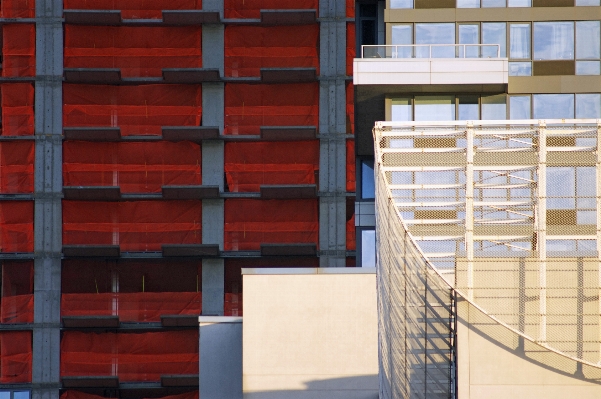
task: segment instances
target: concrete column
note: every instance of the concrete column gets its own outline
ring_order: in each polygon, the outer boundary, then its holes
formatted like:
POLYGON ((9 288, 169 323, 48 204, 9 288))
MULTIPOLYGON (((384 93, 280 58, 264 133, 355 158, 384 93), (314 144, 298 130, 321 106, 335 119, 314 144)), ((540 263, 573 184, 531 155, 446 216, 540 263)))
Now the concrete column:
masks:
POLYGON ((319 191, 320 195, 320 221, 319 225, 320 267, 344 267, 346 263, 346 109, 345 77, 346 73, 346 3, 339 0, 319 0, 320 28, 320 95, 319 110, 320 158, 319 191))
MULTIPOLYGON (((204 259, 202 265, 202 315, 223 315, 224 307, 224 259, 204 259)), ((202 143, 202 185, 218 185, 222 193, 224 189, 224 141, 213 141, 207 140, 202 143)), ((203 200, 202 215, 202 244, 218 244, 223 251, 224 237, 224 199, 219 199, 203 200)), ((224 72, 224 24, 211 24, 202 26, 202 46, 203 68, 218 68, 222 77, 224 72)), ((218 126, 222 133, 224 126, 224 83, 216 82, 202 84, 203 126, 218 126)), ((203 0, 203 9, 209 11, 219 11, 222 18, 224 9, 223 0, 203 0)))
POLYGON ((62 230, 61 201, 62 195, 62 89, 63 53, 62 1, 50 0, 36 0, 36 73, 35 96, 35 136, 34 247, 35 251, 34 270, 34 309, 32 395, 33 399, 55 399, 59 398, 60 376, 60 309, 62 230))

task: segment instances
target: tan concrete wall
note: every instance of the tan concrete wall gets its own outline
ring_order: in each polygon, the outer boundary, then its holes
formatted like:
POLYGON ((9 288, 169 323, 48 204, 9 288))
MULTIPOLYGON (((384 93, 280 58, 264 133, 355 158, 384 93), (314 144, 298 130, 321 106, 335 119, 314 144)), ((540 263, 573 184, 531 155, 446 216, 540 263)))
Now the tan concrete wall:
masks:
POLYGON ((376 281, 375 269, 243 269, 244 305, 243 340, 243 390, 245 399, 287 398, 357 398, 374 399, 378 397, 378 355, 376 281))

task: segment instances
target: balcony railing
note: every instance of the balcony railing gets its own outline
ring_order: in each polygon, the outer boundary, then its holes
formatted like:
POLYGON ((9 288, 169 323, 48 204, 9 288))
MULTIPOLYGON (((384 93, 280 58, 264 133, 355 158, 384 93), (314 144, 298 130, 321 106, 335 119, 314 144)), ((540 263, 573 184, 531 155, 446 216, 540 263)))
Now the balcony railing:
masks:
POLYGON ((500 53, 500 44, 416 44, 414 45, 362 45, 361 58, 457 58, 501 58, 500 53))

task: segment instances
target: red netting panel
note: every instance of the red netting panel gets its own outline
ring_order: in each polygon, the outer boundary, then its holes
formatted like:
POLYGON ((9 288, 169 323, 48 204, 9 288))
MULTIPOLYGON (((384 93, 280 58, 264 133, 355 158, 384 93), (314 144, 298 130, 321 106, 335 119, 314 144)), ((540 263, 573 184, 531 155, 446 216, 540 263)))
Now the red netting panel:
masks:
POLYGON ((231 18, 235 19, 244 18, 252 18, 256 19, 260 18, 260 10, 289 9, 313 9, 318 10, 318 0, 224 0, 224 14, 225 18, 231 18))
POLYGON ((0 193, 33 193, 34 148, 34 143, 22 141, 6 141, 0 143, 0 193))
POLYGON ((0 201, 0 252, 33 252, 33 201, 0 201))
POLYGON ((353 213, 353 215, 346 223, 346 246, 347 250, 356 250, 356 241, 355 220, 355 216, 353 213))
POLYGON ((122 251, 161 251, 161 244, 201 244, 201 201, 147 201, 125 202, 91 202, 63 201, 63 244, 69 244, 92 245, 96 244, 111 245, 119 245, 122 251))
POLYGON ((242 294, 226 293, 224 301, 224 316, 243 316, 243 303, 242 294))
POLYGON ((161 192, 161 185, 201 185, 201 150, 200 145, 188 142, 123 143, 67 141, 63 145, 63 186, 119 186, 122 192, 139 193, 161 192))
MULTIPOLYGON (((91 394, 78 391, 70 390, 66 390, 60 397, 60 399, 106 399, 105 397, 91 394)), ((198 390, 196 390, 191 392, 187 392, 182 394, 166 396, 161 398, 152 398, 155 399, 199 399, 199 394, 198 390)))
POLYGON ((32 84, 28 83, 6 83, 0 84, 1 104, 2 113, 1 124, 1 134, 4 136, 22 136, 34 134, 34 89, 32 84))
POLYGON ((63 97, 63 122, 65 127, 121 127, 121 135, 162 135, 161 126, 201 126, 201 85, 151 85, 127 86, 64 84, 63 97))
POLYGON ((2 77, 14 77, 35 76, 35 26, 32 24, 11 24, 2 26, 3 45, 2 52, 3 59, 2 62, 2 77))
POLYGON ((261 185, 296 184, 316 184, 315 174, 319 167, 319 141, 299 141, 297 142, 259 142, 247 143, 231 142, 225 144, 225 171, 228 188, 230 192, 258 192, 261 185))
POLYGON ((346 116, 347 130, 347 134, 355 134, 355 129, 354 106, 354 87, 352 83, 348 83, 346 86, 346 116))
POLYGON ((260 76, 260 68, 268 68, 319 67, 318 51, 319 33, 319 25, 288 26, 272 26, 268 27, 252 26, 240 26, 230 25, 225 28, 225 75, 235 77, 260 76))
POLYGON ((35 0, 3 0, 0 2, 1 16, 3 18, 35 18, 35 0))
POLYGON ((346 48, 346 76, 353 76, 353 61, 356 56, 356 48, 355 27, 355 23, 347 23, 346 48))
POLYGON ((224 245, 226 250, 259 250, 262 243, 318 243, 318 200, 265 200, 243 199, 230 199, 225 201, 225 241, 224 245))
POLYGON ((162 18, 161 10, 198 10, 202 9, 202 0, 64 0, 64 9, 78 9, 101 10, 121 10, 122 18, 127 19, 158 19, 162 18))
POLYGON ((87 333, 71 331, 64 331, 61 342, 61 376, 106 376, 117 375, 122 382, 133 381, 159 381, 161 375, 176 374, 198 374, 198 331, 183 331, 154 332, 140 333, 87 333))
POLYGON ((346 145, 346 188, 347 192, 355 192, 356 188, 356 179, 355 172, 356 168, 355 163, 355 145, 354 140, 347 140, 346 145))
POLYGON ((225 129, 224 134, 235 135, 260 135, 260 126, 318 126, 319 100, 319 83, 298 83, 296 84, 262 84, 258 85, 242 84, 225 84, 225 129))
POLYGON ((202 64, 201 43, 201 27, 116 27, 65 25, 65 43, 64 56, 66 68, 120 68, 122 77, 146 77, 151 76, 158 77, 162 76, 162 68, 200 68, 202 64))
POLYGON ((27 383, 32 381, 32 331, 2 331, 0 334, 0 383, 4 384, 19 383, 27 383))
POLYGON ((21 262, 17 261, 4 261, 2 264, 2 278, 1 282, 2 288, 2 297, 0 300, 0 323, 33 323, 33 279, 34 277, 32 261, 21 262))
POLYGON ((349 18, 354 18, 355 16, 355 0, 346 0, 346 17, 349 18))
POLYGON ((201 311, 201 292, 141 292, 137 293, 89 293, 61 294, 61 316, 119 316, 121 322, 159 322, 161 315, 199 315, 201 311))

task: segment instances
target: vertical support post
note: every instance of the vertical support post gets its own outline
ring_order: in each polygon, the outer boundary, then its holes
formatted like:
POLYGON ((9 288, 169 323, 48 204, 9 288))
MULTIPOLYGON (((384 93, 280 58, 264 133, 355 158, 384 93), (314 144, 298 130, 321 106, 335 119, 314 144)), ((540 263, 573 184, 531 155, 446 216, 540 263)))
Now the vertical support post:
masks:
POLYGON ((33 336, 32 381, 32 399, 58 399, 60 384, 60 309, 61 285, 62 219, 61 210, 62 186, 62 96, 63 48, 62 1, 46 0, 36 0, 36 74, 34 111, 35 115, 34 223, 34 313, 33 336))
POLYGON ((537 211, 537 223, 536 227, 537 237, 537 252, 539 264, 539 312, 540 316, 539 335, 539 342, 544 343, 546 340, 546 326, 547 322, 546 307, 546 223, 546 194, 547 190, 546 175, 546 160, 547 156, 546 133, 546 123, 540 122, 538 130, 539 158, 538 168, 537 211))
POLYGON ((468 123, 466 131, 466 182, 465 195, 466 199, 465 212, 465 241, 467 261, 467 286, 468 300, 473 301, 474 276, 474 201, 474 131, 472 123, 468 123))
MULTIPOLYGON (((599 291, 598 289, 599 299, 599 313, 601 316, 601 122, 597 126, 596 163, 596 238, 596 242, 598 273, 598 283, 599 291)), ((599 349, 599 362, 601 362, 601 333, 600 331, 599 340, 600 344, 599 349)), ((601 330, 601 317, 599 323, 601 330)))
MULTIPOLYGON (((203 259, 202 264, 202 315, 223 315, 224 310, 225 280, 225 268, 223 259, 203 259)), ((202 244, 218 244, 222 251, 224 246, 224 199, 204 199, 202 203, 202 244)), ((224 141, 218 141, 204 140, 202 144, 202 185, 218 185, 221 193, 224 189, 224 141)), ((202 28, 202 47, 203 67, 219 69, 221 77, 224 73, 224 24, 204 24, 202 28)), ((224 127, 224 83, 218 82, 202 83, 203 126, 217 126, 222 134, 224 127)), ((203 0, 203 10, 218 11, 223 19, 224 7, 223 0, 203 0)))
POLYGON ((339 0, 319 0, 320 28, 320 85, 319 108, 320 160, 319 180, 320 204, 319 238, 320 258, 320 267, 344 267, 346 263, 346 107, 346 3, 339 0))

